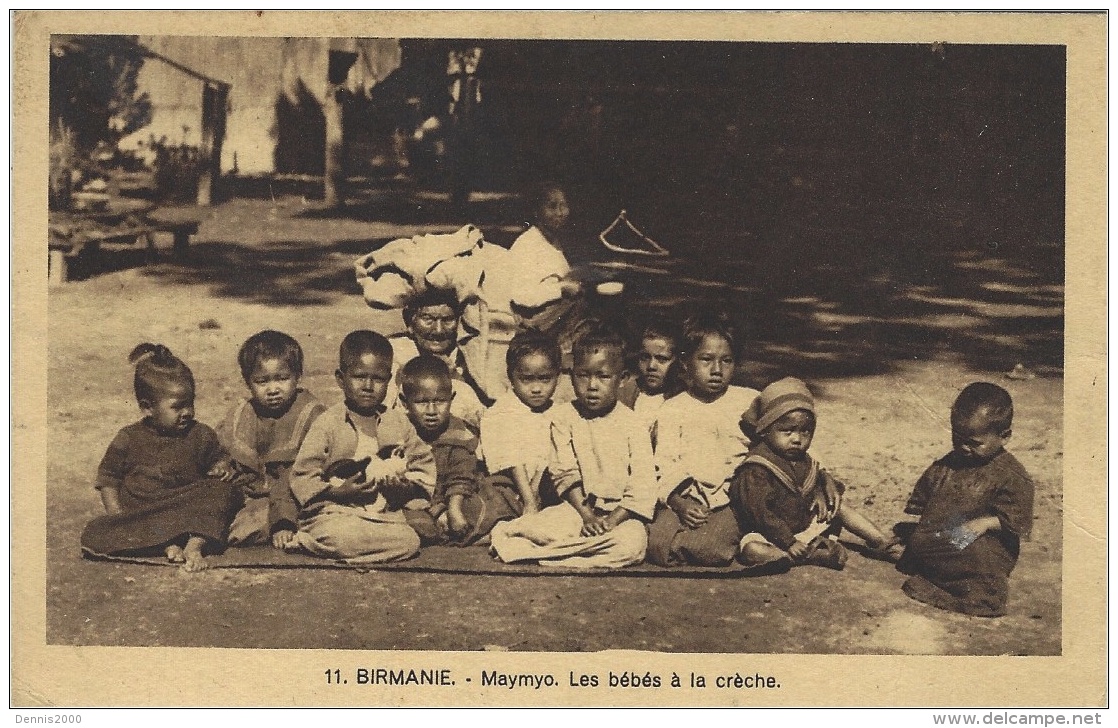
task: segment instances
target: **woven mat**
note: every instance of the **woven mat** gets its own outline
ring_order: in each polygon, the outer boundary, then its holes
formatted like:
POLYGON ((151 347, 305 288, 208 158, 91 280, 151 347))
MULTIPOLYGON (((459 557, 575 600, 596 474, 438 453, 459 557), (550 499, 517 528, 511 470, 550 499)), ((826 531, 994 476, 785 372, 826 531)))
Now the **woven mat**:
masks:
MULTIPOLYGON (((693 566, 663 567, 650 564, 642 564, 616 569, 575 569, 541 565, 533 562, 505 564, 493 557, 486 546, 459 547, 445 546, 424 547, 417 557, 401 562, 377 564, 351 564, 299 554, 291 554, 269 547, 228 548, 224 553, 208 557, 212 569, 346 569, 364 571, 390 571, 473 574, 537 576, 541 575, 630 576, 726 578, 749 575, 755 571, 739 565, 723 567, 697 567, 693 566)), ((86 559, 163 566, 175 566, 162 557, 146 556, 107 556, 84 552, 86 559)))

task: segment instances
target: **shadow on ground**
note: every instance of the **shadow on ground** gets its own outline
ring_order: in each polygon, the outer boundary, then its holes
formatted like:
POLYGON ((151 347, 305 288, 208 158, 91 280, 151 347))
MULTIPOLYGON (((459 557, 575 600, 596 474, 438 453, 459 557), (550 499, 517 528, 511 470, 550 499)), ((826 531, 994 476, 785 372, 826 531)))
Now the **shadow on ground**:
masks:
POLYGON ((330 305, 343 295, 361 295, 356 283, 352 261, 361 254, 371 250, 384 241, 360 240, 346 240, 325 245, 289 243, 273 244, 265 251, 255 247, 229 242, 202 243, 193 248, 180 262, 159 264, 146 270, 147 275, 172 284, 207 286, 211 295, 273 305, 330 305))
MULTIPOLYGON (((449 193, 413 188, 397 184, 386 188, 362 188, 352 190, 343 208, 311 207, 297 215, 302 220, 346 220, 370 223, 388 221, 403 225, 436 225, 456 228, 468 222, 488 230, 500 231, 510 227, 517 228, 525 217, 519 197, 508 193, 474 192, 465 206, 451 204, 449 193)), ((504 243, 500 238, 493 242, 504 243)))
MULTIPOLYGON (((977 370, 1007 371, 1019 363, 1041 375, 1060 375, 1063 364, 1063 231, 1043 224, 1051 215, 1019 216, 1020 198, 962 199, 915 187, 896 187, 850 177, 849 165, 787 151, 768 163, 766 180, 745 186, 726 176, 694 194, 708 196, 706 205, 653 190, 629 217, 674 252, 671 260, 610 256, 597 242, 597 231, 617 212, 592 204, 585 188, 572 192, 572 206, 584 206, 568 248, 572 261, 625 265, 592 269, 591 280, 618 279, 626 284, 623 297, 600 303, 635 335, 649 318, 680 317, 703 305, 730 310, 745 330, 744 381, 756 385, 784 373, 808 378, 888 372, 897 362, 955 355, 977 370), (674 213, 698 205, 704 214, 686 217, 674 213)), ((523 228, 521 199, 505 193, 475 193, 466 211, 454 208, 445 194, 392 180, 351 186, 346 207, 331 211, 303 196, 239 198, 196 214, 202 218, 199 232, 186 255, 176 260, 165 255, 144 274, 169 284, 206 286, 209 295, 271 305, 327 305, 359 293, 352 266, 354 258, 398 237, 455 230, 468 222, 479 226, 490 241, 507 246, 523 228)), ((95 273, 143 264, 143 256, 123 253, 105 260, 95 273)))

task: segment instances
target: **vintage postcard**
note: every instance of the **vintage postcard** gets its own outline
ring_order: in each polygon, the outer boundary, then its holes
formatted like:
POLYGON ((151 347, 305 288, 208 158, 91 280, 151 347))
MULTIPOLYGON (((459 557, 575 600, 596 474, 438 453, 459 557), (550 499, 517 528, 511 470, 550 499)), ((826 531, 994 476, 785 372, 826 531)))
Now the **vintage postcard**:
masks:
POLYGON ((118 12, 14 12, 12 229, 13 383, 11 702, 14 706, 1105 706, 1106 694, 1106 15, 1101 13, 610 12, 118 12))

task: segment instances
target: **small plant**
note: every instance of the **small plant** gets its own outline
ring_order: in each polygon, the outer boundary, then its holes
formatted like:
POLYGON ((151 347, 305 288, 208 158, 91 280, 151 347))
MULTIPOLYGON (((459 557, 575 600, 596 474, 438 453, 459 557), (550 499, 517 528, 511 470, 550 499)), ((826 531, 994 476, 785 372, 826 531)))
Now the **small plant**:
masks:
POLYGON ((173 145, 167 144, 166 137, 157 140, 152 137, 150 147, 155 153, 154 162, 156 194, 160 199, 179 202, 193 202, 197 195, 198 185, 204 166, 199 147, 185 144, 173 145))
POLYGON ((56 124, 51 125, 49 147, 49 208, 53 210, 69 210, 71 205, 71 196, 73 185, 73 173, 77 166, 77 152, 72 131, 59 119, 56 124))

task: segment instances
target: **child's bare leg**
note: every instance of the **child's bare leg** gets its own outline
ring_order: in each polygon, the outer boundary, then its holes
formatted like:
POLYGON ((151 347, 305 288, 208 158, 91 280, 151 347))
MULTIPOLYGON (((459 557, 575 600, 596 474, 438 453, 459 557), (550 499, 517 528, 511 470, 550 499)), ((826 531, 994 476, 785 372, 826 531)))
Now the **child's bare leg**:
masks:
POLYGON ((183 554, 183 562, 182 569, 188 572, 195 572, 207 569, 209 565, 203 555, 202 550, 205 544, 205 540, 202 536, 191 535, 188 539, 183 554))
POLYGON ((903 549, 898 540, 888 536, 875 524, 866 517, 844 503, 840 508, 837 518, 841 525, 863 539, 866 543, 876 554, 875 558, 884 558, 891 561, 895 561, 900 558, 903 549))
POLYGON ((844 503, 839 508, 838 519, 842 526, 861 538, 872 546, 879 546, 890 539, 872 521, 844 503))

